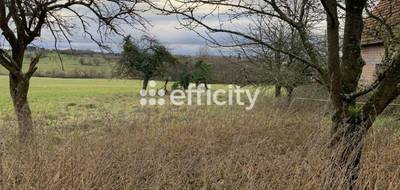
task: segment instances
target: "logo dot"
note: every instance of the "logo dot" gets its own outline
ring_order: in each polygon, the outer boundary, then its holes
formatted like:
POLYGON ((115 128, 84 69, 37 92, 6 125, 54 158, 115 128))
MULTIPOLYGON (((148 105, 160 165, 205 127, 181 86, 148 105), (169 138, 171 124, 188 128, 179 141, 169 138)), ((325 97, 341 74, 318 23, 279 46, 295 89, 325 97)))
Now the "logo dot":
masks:
POLYGON ((143 89, 140 91, 140 95, 143 97, 147 95, 147 91, 143 89))
POLYGON ((164 99, 159 99, 158 102, 159 105, 165 105, 165 103, 166 103, 164 99))
POLYGON ((147 105, 147 100, 143 98, 140 100, 140 104, 143 106, 147 105))
POLYGON ((159 90, 158 93, 158 95, 162 97, 163 95, 164 97, 166 93, 165 90, 159 90))
POLYGON ((157 100, 153 98, 149 100, 149 105, 153 105, 152 106, 157 104, 157 100))
POLYGON ((156 96, 156 90, 152 89, 153 90, 149 90, 149 95, 153 97, 156 96))
POLYGON ((156 82, 152 80, 152 81, 149 82, 149 86, 153 88, 156 87, 156 82))

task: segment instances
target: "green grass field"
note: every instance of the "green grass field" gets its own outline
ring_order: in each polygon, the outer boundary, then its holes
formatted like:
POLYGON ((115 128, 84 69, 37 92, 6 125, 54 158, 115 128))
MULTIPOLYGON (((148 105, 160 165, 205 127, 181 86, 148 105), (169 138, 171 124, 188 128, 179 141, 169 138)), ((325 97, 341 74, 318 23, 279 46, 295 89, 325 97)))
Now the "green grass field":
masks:
MULTIPOLYGON (((40 76, 55 77, 78 77, 84 73, 90 76, 99 78, 99 77, 103 78, 110 77, 112 69, 116 62, 116 59, 107 59, 103 56, 97 55, 82 55, 76 56, 64 54, 60 54, 62 58, 62 64, 58 56, 55 52, 50 52, 41 58, 38 67, 38 71, 35 73, 40 76), (64 72, 62 69, 62 65, 64 66, 64 72), (83 59, 84 64, 80 63, 83 59)), ((23 69, 25 70, 29 68, 30 57, 31 56, 27 55, 24 60, 24 65, 23 69)), ((8 73, 6 69, 0 66, 0 74, 4 75, 8 73)))
MULTIPOLYGON (((101 79, 72 79, 38 78, 32 78, 29 96, 29 100, 34 119, 38 118, 43 119, 44 125, 49 126, 53 122, 68 123, 73 120, 82 120, 89 114, 96 114, 102 110, 122 110, 130 108, 133 110, 138 101, 138 89, 140 89, 140 81, 117 80, 101 79)), ((8 88, 8 76, 0 76, 0 120, 7 121, 14 121, 14 114, 8 88)), ((129 114, 129 109, 125 111, 129 114)))
MULTIPOLYGON (((208 110, 212 109, 214 113, 223 114, 226 109, 232 109, 232 107, 225 107, 201 106, 201 108, 194 106, 172 107, 144 107, 139 105, 140 101, 140 92, 142 81, 134 80, 88 79, 71 79, 49 78, 40 78, 34 77, 32 79, 28 98, 35 122, 37 122, 39 126, 50 127, 58 126, 63 127, 89 118, 93 120, 100 118, 104 119, 104 114, 107 113, 113 117, 117 117, 121 118, 134 116, 137 117, 142 117, 145 112, 151 111, 153 115, 159 114, 162 115, 174 108, 178 116, 183 109, 183 114, 187 108, 193 109, 208 110)), ((15 117, 11 100, 9 93, 8 80, 8 76, 0 76, 0 121, 7 122, 2 125, 11 126, 16 126, 15 117)), ((227 88, 227 85, 211 85, 213 89, 227 88)), ((162 88, 162 82, 158 82, 157 88, 162 88)))
MULTIPOLYGON (((31 85, 29 97, 33 107, 39 105, 57 103, 70 103, 87 98, 95 98, 115 95, 119 94, 120 95, 128 94, 135 95, 134 90, 140 89, 140 81, 117 80, 103 79, 72 79, 38 78, 33 78, 31 81, 31 85)), ((6 109, 11 107, 8 86, 8 76, 0 76, 0 104, 2 109, 6 109)))
MULTIPOLYGON (((113 115, 130 115, 135 114, 141 116, 140 112, 148 108, 139 106, 140 92, 142 81, 134 80, 89 79, 71 79, 49 78, 36 78, 32 78, 28 97, 34 120, 40 119, 44 126, 53 126, 52 122, 57 122, 61 125, 67 125, 73 121, 84 120, 89 115, 99 115, 107 112, 113 115)), ((0 76, 0 121, 15 121, 15 117, 9 92, 8 81, 8 76, 0 76)), ((214 88, 224 88, 224 85, 213 85, 214 88)), ((161 88, 161 81, 159 84, 157 88, 161 88)), ((164 112, 169 110, 159 108, 164 112)))

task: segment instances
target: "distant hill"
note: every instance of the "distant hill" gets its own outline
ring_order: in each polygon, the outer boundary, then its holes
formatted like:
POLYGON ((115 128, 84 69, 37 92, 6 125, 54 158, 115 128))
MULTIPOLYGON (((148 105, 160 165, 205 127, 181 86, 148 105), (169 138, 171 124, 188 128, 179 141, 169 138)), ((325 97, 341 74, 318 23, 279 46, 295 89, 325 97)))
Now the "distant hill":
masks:
MULTIPOLYGON (((33 75, 36 77, 64 78, 111 78, 114 66, 119 60, 121 55, 119 53, 97 52, 89 50, 61 50, 57 51, 30 46, 26 51, 24 65, 24 69, 28 69, 29 60, 39 52, 43 55, 40 60, 38 71, 33 75)), ((243 70, 244 66, 248 63, 240 58, 233 56, 226 57, 218 56, 205 56, 201 57, 193 56, 185 56, 177 55, 177 56, 181 63, 187 62, 194 63, 198 58, 212 65, 212 83, 244 83, 243 80, 242 73, 237 73, 243 70)), ((6 69, 0 66, 0 75, 9 75, 6 69)))
MULTIPOLYGON (((24 65, 24 69, 27 69, 30 60, 36 53, 40 52, 42 56, 40 60, 39 67, 38 71, 37 71, 34 76, 39 77, 72 78, 110 78, 112 75, 112 70, 115 64, 119 59, 120 54, 107 53, 103 53, 91 51, 83 50, 62 50, 58 51, 39 48, 33 47, 29 47, 25 55, 24 65)), ((7 69, 0 67, 0 75, 4 75, 8 74, 7 69)))

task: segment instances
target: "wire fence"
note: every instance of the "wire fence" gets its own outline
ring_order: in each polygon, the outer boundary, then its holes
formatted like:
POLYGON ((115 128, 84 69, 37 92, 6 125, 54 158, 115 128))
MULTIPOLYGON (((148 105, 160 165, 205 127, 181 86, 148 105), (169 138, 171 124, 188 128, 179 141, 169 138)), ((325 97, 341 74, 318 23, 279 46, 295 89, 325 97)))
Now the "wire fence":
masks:
MULTIPOLYGON (((297 97, 293 99, 292 103, 293 103, 297 100, 311 101, 324 102, 330 102, 330 100, 328 99, 323 99, 307 98, 297 97)), ((400 104, 396 103, 392 103, 387 106, 400 106, 400 104)), ((355 103, 359 104, 363 105, 367 103, 365 102, 361 102, 359 101, 355 103)))

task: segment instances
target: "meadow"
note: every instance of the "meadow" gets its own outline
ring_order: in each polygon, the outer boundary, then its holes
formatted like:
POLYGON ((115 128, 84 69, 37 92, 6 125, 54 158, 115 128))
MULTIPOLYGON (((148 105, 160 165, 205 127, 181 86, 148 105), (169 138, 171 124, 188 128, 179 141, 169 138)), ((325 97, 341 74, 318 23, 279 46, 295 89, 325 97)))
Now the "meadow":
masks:
MULTIPOLYGON (((288 107, 284 99, 274 99, 269 96, 260 97, 254 110, 246 111, 243 107, 229 106, 139 106, 139 97, 140 81, 97 79, 65 79, 33 78, 31 83, 30 100, 36 127, 36 142, 28 147, 20 147, 16 140, 16 125, 8 92, 8 78, 3 75, 0 79, 0 130, 1 134, 0 159, 0 189, 323 189, 321 182, 326 178, 326 166, 331 150, 326 147, 329 138, 329 104, 297 101, 288 107)), ((378 121, 366 139, 361 178, 358 185, 365 189, 399 189, 400 159, 399 120, 394 112, 378 121)))
MULTIPOLYGON (((111 78, 112 74, 112 71, 117 59, 108 57, 99 53, 87 54, 82 53, 77 55, 72 55, 63 53, 57 54, 56 52, 47 50, 40 59, 40 66, 34 76, 43 77, 70 78, 111 78)), ((29 68, 29 62, 34 53, 28 52, 25 57, 24 62, 24 69, 29 68)), ((7 75, 8 73, 6 69, 0 66, 0 75, 7 75)))

